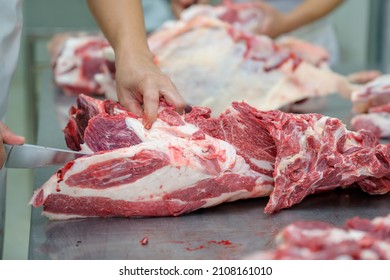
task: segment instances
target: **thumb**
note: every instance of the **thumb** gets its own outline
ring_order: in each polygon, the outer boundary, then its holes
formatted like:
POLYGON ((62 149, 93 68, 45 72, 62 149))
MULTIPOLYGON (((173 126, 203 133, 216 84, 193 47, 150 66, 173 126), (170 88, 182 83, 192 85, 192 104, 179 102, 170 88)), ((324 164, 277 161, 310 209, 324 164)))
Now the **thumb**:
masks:
POLYGON ((25 140, 25 138, 14 133, 3 123, 0 122, 0 137, 2 142, 10 144, 19 145, 24 144, 25 140))
POLYGON ((14 144, 14 145, 23 144, 25 141, 24 137, 14 134, 4 123, 0 122, 0 169, 2 168, 5 161, 6 157, 5 151, 3 143, 14 144))

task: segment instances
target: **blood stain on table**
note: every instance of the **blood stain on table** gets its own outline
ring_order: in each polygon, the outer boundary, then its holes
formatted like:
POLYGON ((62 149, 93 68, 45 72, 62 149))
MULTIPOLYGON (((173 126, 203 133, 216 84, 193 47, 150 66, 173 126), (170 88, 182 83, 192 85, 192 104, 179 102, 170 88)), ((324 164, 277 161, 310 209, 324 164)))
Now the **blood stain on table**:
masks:
POLYGON ((149 240, 148 241, 148 237, 144 237, 141 241, 140 239, 140 244, 143 245, 147 245, 149 240))
POLYGON ((220 241, 214 240, 208 240, 210 241, 205 241, 205 243, 197 246, 195 247, 186 247, 185 249, 188 251, 194 251, 204 249, 208 249, 216 245, 219 246, 223 246, 226 248, 232 249, 236 249, 239 245, 240 244, 233 244, 231 241, 227 240, 218 240, 220 241))

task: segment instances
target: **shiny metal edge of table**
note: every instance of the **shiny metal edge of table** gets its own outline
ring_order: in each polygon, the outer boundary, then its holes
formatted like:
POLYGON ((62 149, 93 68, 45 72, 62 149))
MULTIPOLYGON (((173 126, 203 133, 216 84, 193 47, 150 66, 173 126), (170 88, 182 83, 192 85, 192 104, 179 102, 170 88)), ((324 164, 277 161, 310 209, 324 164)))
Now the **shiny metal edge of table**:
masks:
MULTIPOLYGON (((29 259, 195 259, 241 259, 254 252, 274 248, 275 235, 285 226, 297 220, 317 220, 331 223, 338 226, 343 225, 346 219, 356 216, 369 219, 390 214, 390 194, 381 196, 371 196, 356 188, 352 187, 347 189, 340 189, 307 197, 300 204, 272 215, 262 213, 269 198, 252 199, 222 204, 212 208, 199 210, 180 217, 142 218, 94 218, 59 221, 50 221, 41 215, 42 208, 34 208, 32 212, 29 251, 29 259), (147 236, 149 242, 143 246, 140 241, 147 236)), ((57 147, 65 147, 64 141, 55 106, 56 102, 74 102, 75 98, 63 97, 52 84, 50 71, 46 71, 42 76, 39 103, 39 119, 38 144, 57 147)), ((327 110, 321 113, 340 118, 347 124, 350 116, 349 102, 336 95, 329 97, 327 110)), ((36 169, 34 187, 38 188, 57 170, 57 167, 36 169)))

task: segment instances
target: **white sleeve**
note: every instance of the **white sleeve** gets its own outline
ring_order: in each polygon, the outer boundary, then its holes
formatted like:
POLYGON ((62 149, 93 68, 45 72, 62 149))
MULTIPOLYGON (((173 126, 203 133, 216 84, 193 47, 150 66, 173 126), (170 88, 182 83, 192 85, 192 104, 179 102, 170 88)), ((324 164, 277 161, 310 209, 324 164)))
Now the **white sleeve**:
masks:
POLYGON ((7 108, 9 87, 12 76, 16 68, 20 45, 20 40, 22 28, 22 0, 0 0, 0 42, 0 60, 1 64, 0 71, 0 120, 4 120, 7 108))

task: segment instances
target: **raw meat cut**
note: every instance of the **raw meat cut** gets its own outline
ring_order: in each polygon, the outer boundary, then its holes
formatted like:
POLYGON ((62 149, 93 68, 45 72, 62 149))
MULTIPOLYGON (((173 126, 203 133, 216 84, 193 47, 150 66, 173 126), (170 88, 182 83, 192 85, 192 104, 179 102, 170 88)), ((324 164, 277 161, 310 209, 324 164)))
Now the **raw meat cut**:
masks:
POLYGON ((35 206, 44 206, 44 214, 54 219, 88 216, 129 216, 178 215, 204 207, 208 207, 232 200, 264 196, 271 196, 264 212, 270 213, 293 206, 310 194, 348 186, 356 182, 368 194, 383 194, 390 191, 389 146, 378 144, 377 139, 368 131, 349 132, 340 120, 316 114, 290 114, 279 111, 260 111, 243 102, 234 102, 217 118, 211 117, 211 109, 198 107, 182 117, 166 104, 161 103, 157 120, 150 130, 145 130, 140 119, 123 109, 118 103, 108 100, 99 100, 80 94, 77 107, 70 108, 70 121, 64 131, 68 146, 76 150, 83 150, 91 155, 70 162, 66 165, 35 193, 30 202, 35 206), (181 193, 190 200, 179 198, 181 193), (93 208, 94 203, 98 205, 97 209, 93 208), (81 204, 89 205, 81 208, 81 204))
POLYGON ((49 44, 49 50, 51 57, 51 65, 55 84, 62 89, 68 95, 77 94, 104 95, 107 89, 104 86, 104 82, 96 82, 95 75, 113 75, 114 69, 114 63, 106 59, 103 53, 105 48, 109 46, 108 40, 100 34, 74 33, 64 33, 54 36, 49 44))
MULTIPOLYGON (((346 78, 331 71, 327 66, 328 54, 324 49, 293 38, 286 38, 276 42, 267 37, 254 34, 253 27, 262 22, 262 10, 254 8, 256 3, 236 4, 228 4, 215 7, 207 5, 194 5, 185 11, 180 20, 168 22, 148 38, 148 44, 155 57, 155 62, 174 82, 189 105, 210 107, 215 117, 234 101, 244 101, 260 110, 279 109, 299 101, 335 93, 349 94, 353 88, 346 78)), ((54 77, 60 87, 64 87, 69 92, 84 93, 85 83, 90 84, 85 93, 94 91, 105 94, 107 98, 116 100, 114 53, 110 46, 98 51, 92 50, 100 59, 102 66, 95 68, 93 75, 81 75, 79 70, 74 68, 76 64, 82 65, 85 58, 73 58, 68 55, 84 55, 84 52, 72 50, 63 51, 76 43, 61 47, 63 53, 52 60, 62 58, 68 61, 74 61, 72 70, 65 69, 71 74, 68 78, 66 71, 54 69, 54 77)), ((89 43, 94 49, 95 43, 89 43)), ((78 38, 72 38, 73 41, 82 39, 78 38)), ((88 37, 85 41, 94 38, 88 37)))
POLYGON ((383 75, 352 93, 351 99, 353 103, 353 110, 356 115, 351 120, 351 125, 354 130, 365 129, 374 133, 379 138, 386 138, 390 137, 390 75, 383 75))
MULTIPOLYGON (((245 33, 254 34, 259 34, 259 30, 264 23, 265 13, 256 2, 236 3, 225 0, 222 5, 213 6, 209 5, 193 5, 183 11, 180 16, 180 21, 188 22, 197 17, 205 17, 217 19, 229 24, 235 29, 244 31, 245 33)), ((329 55, 326 49, 320 46, 311 44, 293 37, 282 36, 275 42, 278 47, 288 49, 312 64, 317 66, 326 65, 329 60, 329 55)), ((167 22, 162 28, 169 28, 174 33, 178 31, 171 22, 167 22)), ((158 31, 153 36, 167 37, 158 31)))
POLYGON ((390 103, 370 108, 367 113, 363 113, 355 115, 351 120, 351 125, 354 130, 358 130, 363 129, 370 131, 378 138, 390 138, 390 103))
POLYGON ((277 243, 277 248, 273 250, 255 253, 247 257, 247 259, 300 260, 333 260, 337 259, 366 260, 386 260, 390 259, 390 215, 383 217, 378 217, 371 220, 355 217, 346 221, 344 227, 339 227, 326 223, 318 221, 301 221, 292 223, 283 229, 276 238, 277 243))
POLYGON ((178 215, 201 208, 215 205, 228 201, 269 195, 272 190, 272 177, 263 175, 251 168, 229 143, 206 135, 196 127, 184 121, 182 117, 171 108, 162 104, 159 113, 159 118, 150 130, 145 130, 140 119, 122 109, 118 104, 108 100, 101 101, 80 94, 77 108, 71 108, 71 118, 65 132, 68 145, 74 149, 82 149, 92 155, 80 158, 67 164, 54 175, 36 192, 31 200, 31 204, 37 207, 43 205, 44 209, 43 214, 52 219, 61 219, 96 216, 106 217, 117 216, 157 216, 178 215))
POLYGON ((390 102, 390 74, 388 75, 383 75, 375 79, 374 81, 370 82, 362 87, 360 87, 353 91, 351 95, 351 100, 353 104, 353 111, 356 113, 367 113, 370 108, 373 107, 386 104, 386 103, 390 102))
POLYGON ((69 148, 75 150, 81 150, 82 144, 86 147, 82 149, 86 152, 93 152, 131 146, 140 143, 141 141, 132 130, 126 129, 126 117, 137 119, 137 116, 127 111, 116 102, 109 100, 100 100, 80 94, 77 100, 77 108, 72 106, 69 111, 69 119, 68 123, 64 129, 66 143, 69 148), (93 129, 97 134, 92 135, 88 132, 93 129))
POLYGON ((387 193, 390 189, 390 185, 386 182, 376 182, 376 178, 386 178, 390 173, 388 167, 390 162, 388 146, 377 144, 377 140, 371 133, 364 131, 354 132, 348 131, 343 123, 337 119, 317 114, 306 114, 298 115, 283 113, 279 111, 269 111, 261 114, 263 121, 267 124, 269 132, 274 139, 277 150, 274 175, 275 186, 264 212, 271 213, 289 207, 299 202, 305 197, 310 194, 349 185, 357 182, 363 190, 371 194, 387 193))
POLYGON ((228 1, 224 0, 223 4, 214 6, 210 5, 192 5, 184 10, 180 15, 180 20, 188 22, 189 21, 196 17, 201 16, 219 19, 232 25, 236 28, 243 30, 247 32, 256 33, 263 22, 265 14, 259 7, 256 2, 238 3, 233 3, 232 1, 228 1))
POLYGON ((262 146, 264 151, 268 151, 270 158, 275 155, 275 161, 269 166, 273 167, 274 188, 264 212, 271 213, 298 203, 306 196, 315 193, 353 184, 356 181, 365 192, 372 194, 382 194, 390 191, 390 185, 387 178, 390 174, 388 167, 390 163, 389 152, 389 146, 378 144, 377 140, 371 133, 366 131, 352 132, 347 130, 345 126, 340 120, 318 114, 291 114, 278 111, 259 111, 244 103, 232 103, 233 109, 229 109, 218 118, 209 118, 205 117, 194 121, 188 120, 192 113, 186 116, 186 120, 197 125, 206 133, 214 137, 227 141, 236 147, 237 151, 244 157, 254 170, 259 170, 250 158, 253 153, 250 148, 250 144, 254 143, 253 148, 264 139, 271 144, 262 146), (248 134, 241 134, 235 126, 248 129, 241 124, 242 120, 248 123, 248 127, 255 127, 255 130, 248 130, 248 134), (235 111, 243 112, 240 117, 226 118, 235 111), (251 140, 255 137, 259 137, 257 143, 251 140), (231 132, 234 137, 232 141, 230 134, 225 132, 231 132), (246 137, 249 133, 256 136, 246 137), (238 147, 237 141, 243 148, 238 147), (267 150, 267 145, 272 150, 267 150), (272 151, 276 148, 276 154, 272 151))
POLYGON ((341 93, 348 95, 352 89, 346 78, 333 72, 325 67, 317 67, 306 61, 297 53, 286 47, 277 44, 268 37, 246 33, 220 20, 206 17, 196 17, 188 22, 179 22, 165 29, 161 29, 149 37, 149 45, 156 58, 157 65, 171 78, 184 98, 190 105, 210 107, 215 115, 220 114, 232 101, 244 101, 254 107, 261 110, 279 109, 286 105, 311 97, 316 97, 336 93, 341 93))
POLYGON ((192 111, 184 116, 185 121, 195 125, 201 129, 205 133, 211 136, 228 142, 234 146, 238 154, 242 156, 251 167, 254 170, 272 179, 274 169, 274 165, 277 149, 274 141, 268 131, 266 126, 263 122, 256 114, 257 111, 242 103, 233 103, 226 111, 217 118, 211 118, 211 110, 206 108, 198 107, 194 107, 192 111))
POLYGON ((272 183, 272 176, 276 152, 276 148, 273 140, 261 122, 256 122, 256 116, 251 116, 250 107, 235 106, 230 108, 219 118, 210 118, 211 110, 207 108, 194 107, 192 111, 183 118, 162 103, 159 110, 159 118, 154 124, 151 130, 145 130, 138 117, 126 111, 118 104, 109 100, 102 101, 83 95, 79 95, 77 107, 70 108, 70 119, 64 130, 66 142, 69 148, 86 152, 94 152, 127 147, 147 141, 177 137, 192 139, 204 137, 204 133, 212 137, 228 142, 234 146, 238 154, 243 157, 253 170, 260 173, 272 183))
POLYGON ((97 153, 92 156, 87 156, 69 163, 56 174, 51 177, 42 188, 35 192, 31 202, 36 207, 44 205, 43 214, 52 219, 62 219, 97 216, 101 217, 176 216, 201 208, 213 206, 224 202, 253 197, 267 196, 273 187, 264 183, 256 172, 252 171, 242 158, 236 155, 234 148, 226 142, 210 138, 203 140, 186 140, 178 138, 173 138, 167 141, 161 140, 145 142, 132 147, 97 153))

